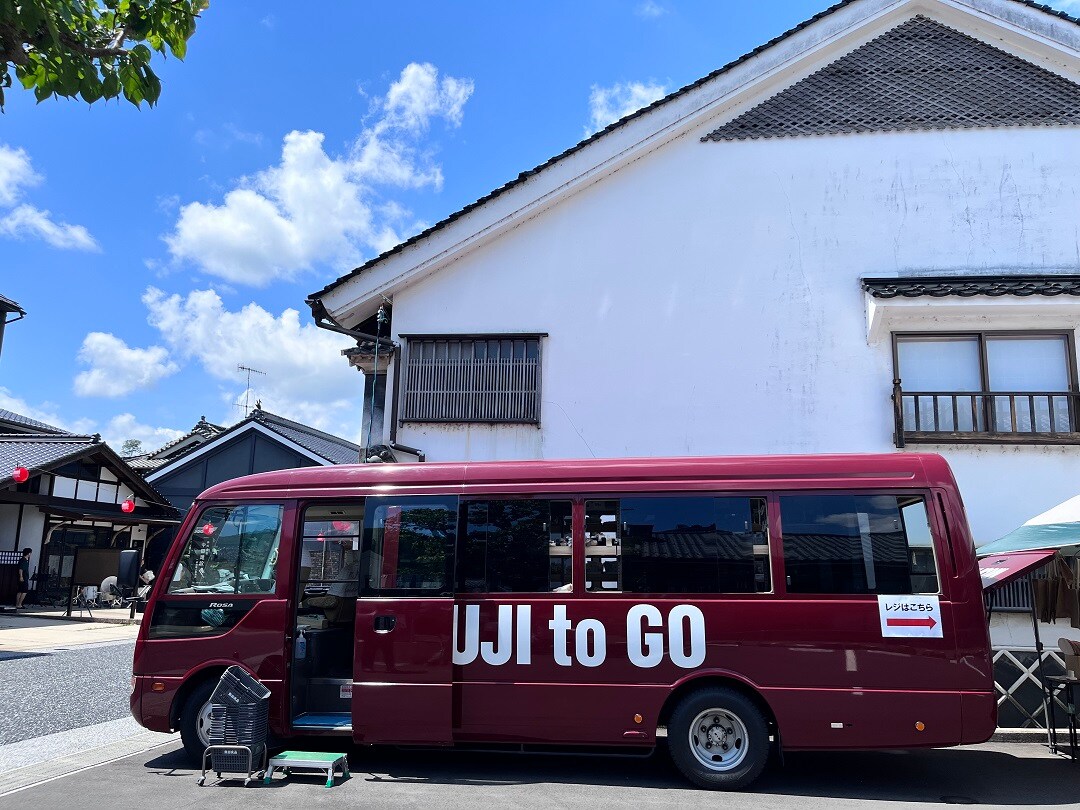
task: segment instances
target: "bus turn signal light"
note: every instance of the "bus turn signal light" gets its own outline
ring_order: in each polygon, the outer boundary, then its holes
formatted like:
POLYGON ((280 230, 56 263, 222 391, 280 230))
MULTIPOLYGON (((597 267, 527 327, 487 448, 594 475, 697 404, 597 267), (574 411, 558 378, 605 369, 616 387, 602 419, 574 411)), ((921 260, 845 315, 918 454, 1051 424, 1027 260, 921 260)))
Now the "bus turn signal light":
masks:
POLYGON ((152 682, 151 687, 151 691, 156 693, 165 692, 165 684, 162 682, 152 682))
POLYGON ((643 722, 643 718, 641 714, 635 714, 633 718, 635 723, 636 724, 640 724, 643 722))
POLYGON ((920 732, 924 731, 925 729, 925 724, 921 721, 917 721, 915 724, 915 729, 920 732))

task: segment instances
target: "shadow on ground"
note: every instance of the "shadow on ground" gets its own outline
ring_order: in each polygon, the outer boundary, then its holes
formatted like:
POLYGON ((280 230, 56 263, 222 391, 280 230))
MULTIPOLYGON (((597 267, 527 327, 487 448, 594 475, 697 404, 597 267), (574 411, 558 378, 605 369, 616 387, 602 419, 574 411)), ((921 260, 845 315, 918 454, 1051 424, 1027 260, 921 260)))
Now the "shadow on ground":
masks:
MULTIPOLYGON (((767 795, 942 804, 989 804, 1027 806, 1075 805, 1080 797, 1080 764, 1047 756, 1040 745, 1016 744, 990 747, 901 751, 787 753, 783 767, 774 763, 753 787, 753 792, 767 795)), ((650 758, 553 755, 347 747, 353 782, 478 786, 550 784, 633 787, 667 790, 691 787, 673 767, 662 747, 650 758)), ((144 764, 161 776, 191 776, 193 772, 181 748, 159 755, 144 764)), ((307 750, 344 750, 341 742, 313 739, 294 742, 291 748, 307 750)))

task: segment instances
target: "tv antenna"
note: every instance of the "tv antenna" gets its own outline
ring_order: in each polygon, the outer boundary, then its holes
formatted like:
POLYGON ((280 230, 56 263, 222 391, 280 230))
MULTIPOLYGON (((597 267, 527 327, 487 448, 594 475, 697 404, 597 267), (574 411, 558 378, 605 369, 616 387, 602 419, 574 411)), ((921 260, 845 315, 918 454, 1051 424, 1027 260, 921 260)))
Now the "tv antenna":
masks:
POLYGON ((238 370, 246 373, 246 385, 243 410, 243 418, 246 418, 250 412, 250 402, 252 374, 257 374, 266 376, 266 372, 250 367, 241 364, 237 366, 238 370))

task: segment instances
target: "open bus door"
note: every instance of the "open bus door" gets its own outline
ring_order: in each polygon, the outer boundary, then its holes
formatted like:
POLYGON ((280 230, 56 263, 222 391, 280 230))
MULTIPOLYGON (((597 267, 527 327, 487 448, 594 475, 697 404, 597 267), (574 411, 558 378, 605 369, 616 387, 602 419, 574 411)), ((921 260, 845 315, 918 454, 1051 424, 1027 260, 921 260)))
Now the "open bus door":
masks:
POLYGON ((450 744, 452 740, 453 575, 458 499, 434 497, 368 498, 362 550, 360 594, 356 610, 352 719, 354 738, 357 742, 405 744, 450 744))

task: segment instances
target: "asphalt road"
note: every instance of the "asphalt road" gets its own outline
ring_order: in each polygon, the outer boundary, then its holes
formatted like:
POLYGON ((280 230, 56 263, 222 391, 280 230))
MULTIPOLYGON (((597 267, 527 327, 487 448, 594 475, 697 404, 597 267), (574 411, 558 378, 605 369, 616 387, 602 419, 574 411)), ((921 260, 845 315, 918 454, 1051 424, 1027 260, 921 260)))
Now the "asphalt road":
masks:
POLYGON ((788 754, 786 766, 770 768, 750 793, 712 794, 687 785, 662 754, 643 760, 588 757, 527 756, 356 748, 350 751, 352 778, 328 790, 316 776, 275 777, 272 785, 244 787, 237 780, 199 787, 176 742, 1 797, 0 808, 84 806, 89 796, 97 804, 112 807, 141 807, 152 797, 155 810, 217 805, 255 808, 336 807, 539 808, 613 808, 714 806, 730 810, 812 810, 850 807, 925 808, 929 805, 972 804, 995 807, 1080 807, 1080 765, 1047 755, 1042 745, 1026 743, 990 744, 965 748, 915 751, 788 754))
POLYGON ((128 696, 130 691, 131 664, 134 642, 121 642, 89 645, 46 652, 0 653, 0 746, 60 732, 84 727, 129 716, 128 696))

